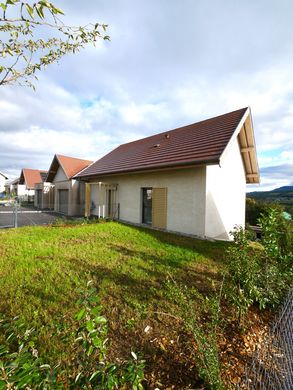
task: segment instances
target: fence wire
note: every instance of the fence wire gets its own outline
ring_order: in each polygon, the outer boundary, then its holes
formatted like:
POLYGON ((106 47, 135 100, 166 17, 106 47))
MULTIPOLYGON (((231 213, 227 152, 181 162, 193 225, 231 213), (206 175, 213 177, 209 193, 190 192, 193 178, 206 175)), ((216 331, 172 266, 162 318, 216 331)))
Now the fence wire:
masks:
POLYGON ((279 389, 286 390, 293 390, 293 289, 292 289, 280 310, 264 342, 258 348, 252 358, 251 362, 247 365, 243 380, 237 389, 264 390, 275 390, 279 389))

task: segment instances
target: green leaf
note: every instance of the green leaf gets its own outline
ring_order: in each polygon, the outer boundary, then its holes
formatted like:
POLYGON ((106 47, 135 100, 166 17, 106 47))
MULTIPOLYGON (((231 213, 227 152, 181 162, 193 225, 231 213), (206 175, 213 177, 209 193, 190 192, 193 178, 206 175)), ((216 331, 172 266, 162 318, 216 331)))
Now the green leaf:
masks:
POLYGON ((95 307, 91 309, 91 314, 98 317, 100 313, 100 308, 99 307, 95 307))
POLYGON ((41 19, 45 19, 44 18, 43 6, 41 5, 37 5, 35 8, 38 15, 41 19))
POLYGON ((87 321, 86 326, 87 330, 90 332, 94 330, 95 329, 94 322, 92 320, 88 320, 90 321, 87 321))
POLYGON ((75 379, 75 383, 77 383, 79 379, 82 374, 82 372, 78 373, 78 374, 75 379))
POLYGON ((25 6, 28 13, 33 20, 34 18, 34 11, 33 9, 29 4, 25 3, 25 6))
POLYGON ((105 324, 107 323, 107 319, 103 316, 96 316, 98 317, 94 317, 96 318, 94 319, 97 324, 105 324))
POLYGON ((52 12, 55 14, 59 14, 64 15, 64 12, 60 9, 53 6, 52 7, 52 12))
POLYGON ((100 371, 95 371, 91 376, 89 379, 90 382, 98 375, 100 374, 100 371))
POLYGON ((79 321, 85 317, 86 312, 85 308, 82 308, 76 316, 76 319, 79 321))

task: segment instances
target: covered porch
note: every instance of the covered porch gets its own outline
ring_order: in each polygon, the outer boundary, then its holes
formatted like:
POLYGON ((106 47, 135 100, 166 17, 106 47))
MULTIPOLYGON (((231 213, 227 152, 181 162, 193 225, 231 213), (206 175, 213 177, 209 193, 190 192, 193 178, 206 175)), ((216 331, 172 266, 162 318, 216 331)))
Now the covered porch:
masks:
POLYGON ((100 182, 85 182, 85 217, 95 216, 99 218, 119 219, 120 215, 120 206, 118 202, 118 185, 114 183, 100 182))

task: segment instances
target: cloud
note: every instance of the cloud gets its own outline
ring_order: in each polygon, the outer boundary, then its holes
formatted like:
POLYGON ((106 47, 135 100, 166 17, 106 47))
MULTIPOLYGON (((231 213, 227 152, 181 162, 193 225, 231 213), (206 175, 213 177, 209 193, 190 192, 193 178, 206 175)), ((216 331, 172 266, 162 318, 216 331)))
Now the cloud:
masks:
POLYGON ((248 186, 248 192, 254 191, 265 190, 267 191, 284 186, 293 185, 293 164, 284 164, 282 165, 278 165, 276 166, 263 168, 260 170, 262 187, 258 185, 252 186, 248 186))
MULTIPOLYGON (((249 1, 244 2, 191 0, 136 1, 124 0, 85 2, 81 5, 68 0, 60 0, 58 4, 66 13, 66 23, 83 24, 96 21, 108 23, 111 42, 99 42, 96 48, 92 47, 62 59, 59 64, 50 66, 40 76, 36 91, 17 87, 1 87, 0 104, 0 170, 16 175, 23 166, 48 168, 55 152, 92 159, 97 159, 121 143, 194 122, 242 107, 251 106, 260 167, 279 166, 284 175, 282 180, 288 181, 293 174, 281 167, 292 164, 293 142, 292 137, 293 115, 293 54, 292 50, 293 32, 291 19, 293 4, 290 0, 283 0, 281 5, 273 1, 249 1)), ((260 188, 275 184, 275 177, 268 176, 275 171, 268 171, 260 188)))

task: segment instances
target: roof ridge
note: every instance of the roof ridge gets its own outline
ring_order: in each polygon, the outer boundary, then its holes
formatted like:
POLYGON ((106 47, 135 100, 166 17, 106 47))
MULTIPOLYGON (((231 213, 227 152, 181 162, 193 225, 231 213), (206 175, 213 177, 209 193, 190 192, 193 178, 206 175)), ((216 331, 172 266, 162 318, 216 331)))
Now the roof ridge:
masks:
POLYGON ((63 157, 77 160, 86 161, 92 162, 92 160, 90 160, 82 158, 69 156, 60 154, 56 154, 57 157, 63 157))
MULTIPOLYGON (((158 133, 135 140, 121 144, 116 148, 116 149, 123 146, 134 143, 140 141, 145 141, 146 139, 150 139, 153 137, 157 137, 157 136, 176 131, 183 129, 206 122, 207 121, 220 119, 218 118, 223 117, 231 114, 249 109, 249 106, 240 109, 234 110, 233 111, 222 114, 212 117, 207 118, 190 124, 181 126, 170 130, 166 130, 158 133)), ((114 148, 113 151, 115 150, 114 148)))
POLYGON ((190 165, 190 163, 198 164, 206 161, 207 163, 218 162, 228 144, 243 118, 250 114, 249 107, 239 109, 171 130, 166 131, 120 145, 101 158, 96 161, 80 173, 75 176, 80 177, 84 177, 96 175, 113 174, 116 172, 127 172, 145 169, 152 169, 167 166, 190 165))

